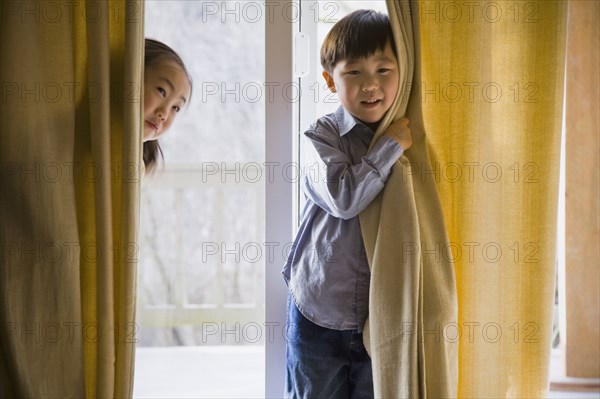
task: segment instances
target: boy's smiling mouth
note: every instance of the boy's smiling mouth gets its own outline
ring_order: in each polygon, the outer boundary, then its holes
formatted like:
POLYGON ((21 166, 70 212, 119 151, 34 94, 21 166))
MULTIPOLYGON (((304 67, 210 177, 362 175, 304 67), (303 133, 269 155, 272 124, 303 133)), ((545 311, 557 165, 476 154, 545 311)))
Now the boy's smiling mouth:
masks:
POLYGON ((361 101, 361 104, 366 107, 368 108, 372 108, 378 105, 382 100, 380 99, 368 99, 370 100, 365 100, 361 101))

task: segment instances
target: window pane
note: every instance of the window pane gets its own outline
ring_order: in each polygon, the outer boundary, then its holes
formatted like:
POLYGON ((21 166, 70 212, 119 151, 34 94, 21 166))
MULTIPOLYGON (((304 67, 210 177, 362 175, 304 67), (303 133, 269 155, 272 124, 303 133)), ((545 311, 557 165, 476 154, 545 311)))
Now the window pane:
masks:
POLYGON ((165 168, 143 182, 141 204, 140 261, 138 267, 137 321, 139 325, 135 388, 135 397, 264 397, 264 247, 264 180, 252 178, 256 167, 264 164, 264 16, 263 1, 145 1, 145 35, 166 43, 181 55, 194 81, 191 103, 179 113, 173 127, 160 141, 165 160, 165 168))

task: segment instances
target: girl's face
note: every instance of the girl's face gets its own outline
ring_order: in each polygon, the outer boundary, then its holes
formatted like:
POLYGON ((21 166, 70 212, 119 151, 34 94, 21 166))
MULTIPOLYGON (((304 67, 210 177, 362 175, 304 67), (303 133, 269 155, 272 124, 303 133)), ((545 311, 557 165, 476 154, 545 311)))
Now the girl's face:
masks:
POLYGON ((144 127, 143 140, 144 142, 157 139, 169 129, 178 113, 188 101, 191 89, 191 87, 185 72, 176 62, 168 59, 159 59, 145 68, 144 105, 144 127))

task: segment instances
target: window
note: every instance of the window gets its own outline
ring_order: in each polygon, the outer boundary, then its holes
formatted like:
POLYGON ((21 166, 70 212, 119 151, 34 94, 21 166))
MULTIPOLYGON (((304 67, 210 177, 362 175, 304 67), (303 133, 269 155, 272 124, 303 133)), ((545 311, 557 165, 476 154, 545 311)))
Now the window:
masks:
POLYGON ((145 2, 145 35, 164 42, 180 54, 195 82, 190 105, 179 114, 170 132, 160 141, 165 157, 165 170, 144 181, 141 196, 141 252, 138 270, 138 300, 137 321, 139 325, 135 389, 136 397, 231 397, 264 396, 264 251, 265 221, 264 180, 259 178, 265 155, 265 102, 260 90, 264 77, 264 20, 258 16, 265 11, 262 2, 166 1, 145 2))

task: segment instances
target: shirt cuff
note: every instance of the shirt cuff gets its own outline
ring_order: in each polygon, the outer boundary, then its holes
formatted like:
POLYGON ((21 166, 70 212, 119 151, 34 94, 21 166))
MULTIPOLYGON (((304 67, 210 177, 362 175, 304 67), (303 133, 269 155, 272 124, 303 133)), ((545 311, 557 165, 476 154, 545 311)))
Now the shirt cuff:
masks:
POLYGON ((394 139, 388 136, 382 135, 372 147, 367 156, 371 164, 377 168, 382 174, 387 175, 395 163, 401 156, 404 150, 394 139))

